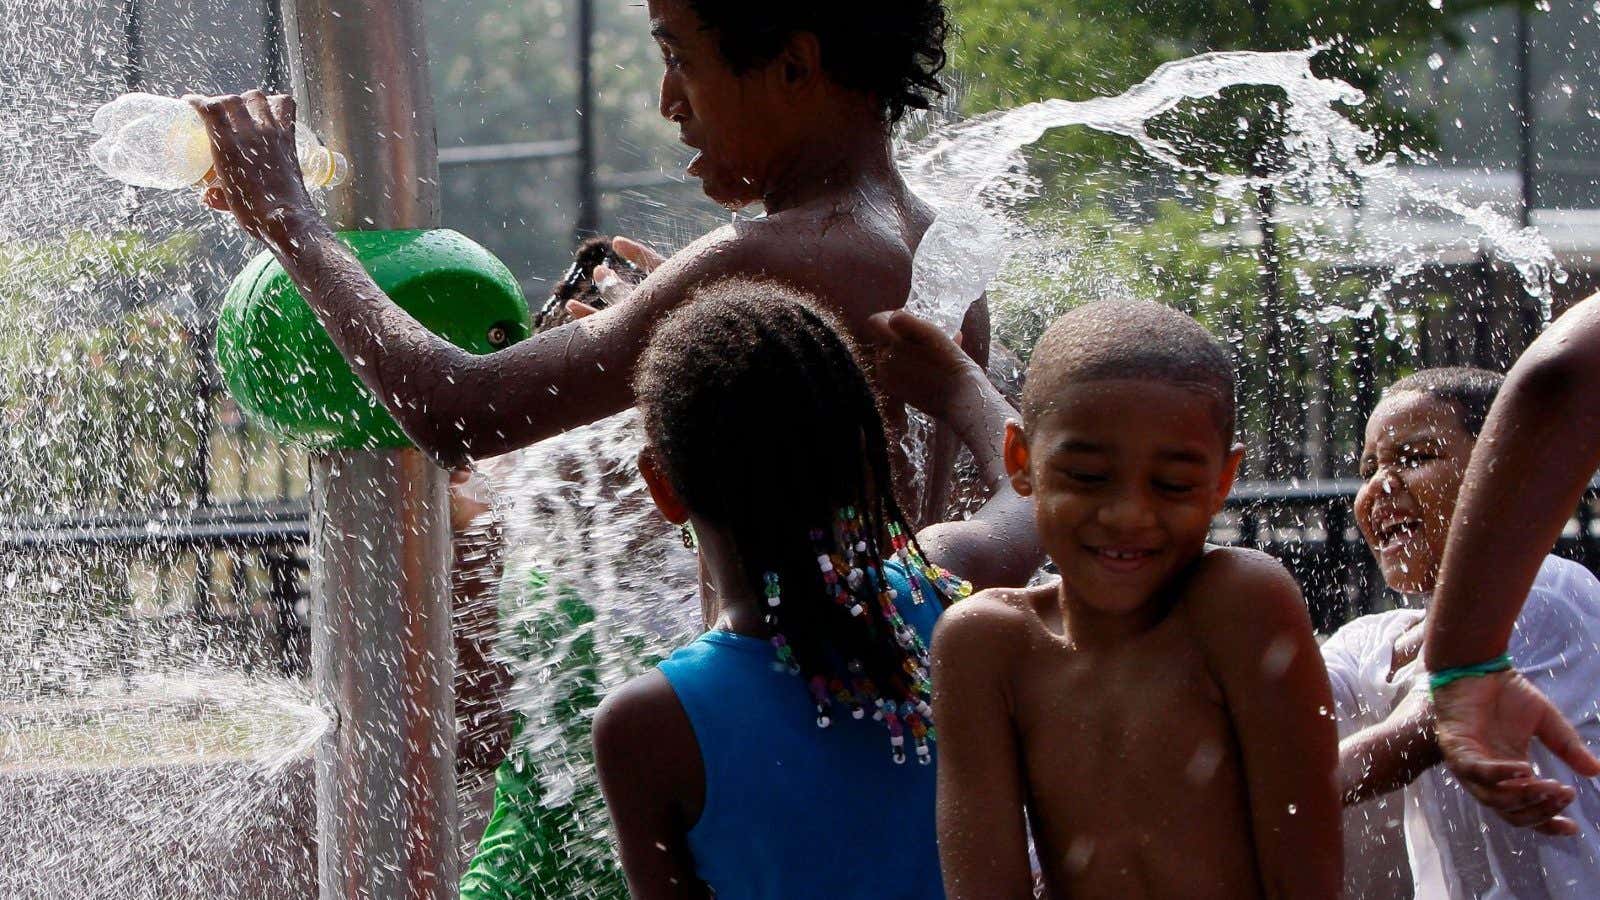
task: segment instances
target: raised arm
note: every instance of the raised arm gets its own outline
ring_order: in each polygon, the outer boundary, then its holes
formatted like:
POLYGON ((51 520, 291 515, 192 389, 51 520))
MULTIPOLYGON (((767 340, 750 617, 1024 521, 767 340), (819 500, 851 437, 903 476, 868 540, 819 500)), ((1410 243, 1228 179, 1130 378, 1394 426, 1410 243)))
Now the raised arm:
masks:
POLYGON ((1037 535, 1031 502, 1017 495, 1006 476, 1002 452, 1005 425, 1018 414, 990 383, 984 371, 936 326, 902 310, 877 314, 868 321, 869 333, 880 342, 874 368, 877 379, 892 398, 910 403, 947 424, 971 451, 984 480, 992 492, 988 501, 970 519, 936 523, 919 531, 916 538, 931 560, 971 582, 975 589, 1024 586, 1044 561, 1045 555, 1037 535))
POLYGON ((935 722, 938 730, 937 827, 940 859, 946 895, 951 900, 1030 900, 1034 893, 1028 855, 1021 759, 1005 672, 1014 653, 1009 636, 1016 632, 1009 610, 998 601, 980 594, 948 610, 937 625, 932 648, 935 722))
MULTIPOLYGON (((1600 295, 1577 304, 1535 341, 1511 370, 1488 417, 1465 474, 1430 613, 1424 663, 1431 672, 1483 663, 1505 653, 1513 626, 1543 560, 1559 536, 1600 463, 1600 295)), ((1435 704, 1440 747, 1447 763, 1475 797, 1502 812, 1521 798, 1494 788, 1508 779, 1529 779, 1528 745, 1535 736, 1582 776, 1600 775, 1600 765, 1555 706, 1514 671, 1460 679, 1436 691, 1435 704)))
POLYGON ((361 380, 379 397, 413 441, 437 461, 448 466, 510 450, 620 411, 631 403, 630 374, 652 326, 663 311, 684 299, 687 287, 740 264, 737 247, 704 240, 665 263, 624 303, 487 356, 472 355, 435 335, 387 298, 312 207, 295 160, 293 137, 294 107, 292 98, 252 93, 195 100, 211 136, 217 178, 207 202, 232 211, 242 226, 275 253, 361 380))
POLYGON ((1425 658, 1429 671, 1483 662, 1505 652, 1513 626, 1542 563, 1566 525, 1600 463, 1600 298, 1599 294, 1577 305, 1542 334, 1511 369, 1486 421, 1464 477, 1432 605, 1425 658))
POLYGON ((1298 586, 1274 559, 1247 550, 1214 551, 1195 582, 1194 627, 1222 693, 1242 754, 1260 877, 1266 897, 1337 898, 1342 886, 1340 808, 1336 779, 1338 751, 1331 690, 1298 586))

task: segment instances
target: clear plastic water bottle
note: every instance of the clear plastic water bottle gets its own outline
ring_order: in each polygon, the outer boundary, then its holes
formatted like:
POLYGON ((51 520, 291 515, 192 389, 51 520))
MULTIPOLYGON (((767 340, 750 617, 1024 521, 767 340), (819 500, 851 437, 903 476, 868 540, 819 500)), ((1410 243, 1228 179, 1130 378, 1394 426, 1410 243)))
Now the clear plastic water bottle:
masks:
MULTIPOLYGON (((90 157, 105 174, 131 185, 169 190, 192 186, 201 182, 212 168, 212 154, 204 124, 197 110, 184 100, 143 93, 128 93, 101 107, 94 115, 91 127, 101 137, 91 146, 90 157)), ((298 124, 295 130, 297 158, 308 189, 316 191, 341 183, 349 173, 345 156, 324 148, 312 130, 298 124)))

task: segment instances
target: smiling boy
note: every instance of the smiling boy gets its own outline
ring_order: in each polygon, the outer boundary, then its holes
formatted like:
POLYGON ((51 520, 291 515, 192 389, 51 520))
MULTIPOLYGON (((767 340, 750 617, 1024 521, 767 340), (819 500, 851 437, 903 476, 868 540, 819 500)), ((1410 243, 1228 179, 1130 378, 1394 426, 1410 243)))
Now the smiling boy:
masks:
POLYGON ((1024 391, 1022 424, 1007 428, 1006 464, 1017 492, 1033 497, 1040 536, 1062 576, 1059 582, 1027 589, 987 591, 953 608, 939 624, 933 648, 936 719, 940 732, 939 837, 946 888, 951 898, 1031 897, 1026 825, 1031 825, 1046 887, 1056 896, 1179 897, 1336 896, 1340 888, 1339 806, 1335 788, 1336 744, 1329 688, 1298 587, 1280 565, 1258 552, 1206 547, 1208 529, 1232 485, 1244 449, 1233 442, 1233 374, 1226 351, 1193 320, 1158 304, 1101 302, 1081 307, 1053 323, 1034 351, 1024 391))
MULTIPOLYGON (((1341 727, 1347 733, 1341 745, 1341 783, 1348 804, 1402 788, 1405 843, 1417 897, 1460 899, 1489 896, 1567 898, 1592 897, 1600 876, 1600 784, 1577 773, 1544 746, 1529 748, 1542 778, 1505 781, 1499 788, 1521 799, 1500 809, 1505 822, 1479 804, 1441 767, 1426 676, 1418 659, 1467 467, 1503 378, 1495 373, 1471 368, 1424 369, 1389 386, 1367 423, 1361 460, 1362 485, 1354 503, 1355 519, 1389 588, 1413 597, 1423 608, 1396 609, 1358 618, 1344 626, 1322 646, 1341 727)), ((1600 747, 1600 712, 1594 700, 1594 685, 1600 674, 1600 580, 1578 563, 1547 555, 1512 631, 1507 647, 1522 676, 1556 703, 1588 747, 1600 747)))

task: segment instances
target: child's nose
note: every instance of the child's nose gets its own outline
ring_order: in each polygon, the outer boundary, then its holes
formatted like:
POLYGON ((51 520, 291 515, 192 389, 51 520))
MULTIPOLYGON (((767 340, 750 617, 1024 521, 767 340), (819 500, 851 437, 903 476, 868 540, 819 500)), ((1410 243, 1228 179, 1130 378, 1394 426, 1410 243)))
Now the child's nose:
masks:
POLYGON ((1384 495, 1392 495, 1405 489, 1406 485, 1400 472, 1397 468, 1389 466, 1382 466, 1374 475, 1373 480, 1377 489, 1384 495))
POLYGON ((1144 492, 1131 489, 1122 492, 1100 509, 1100 519, 1102 524, 1108 528, 1120 531, 1132 531, 1153 525, 1155 520, 1153 508, 1144 492))

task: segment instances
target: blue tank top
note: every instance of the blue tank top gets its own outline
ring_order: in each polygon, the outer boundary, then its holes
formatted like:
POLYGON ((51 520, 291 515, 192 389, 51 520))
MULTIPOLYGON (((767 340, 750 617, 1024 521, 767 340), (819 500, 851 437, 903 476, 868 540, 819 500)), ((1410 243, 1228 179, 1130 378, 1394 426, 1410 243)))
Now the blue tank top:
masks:
MULTIPOLYGON (((778 900, 784 898, 843 900, 940 900, 944 897, 935 834, 935 766, 917 764, 907 736, 908 761, 898 765, 892 761, 887 729, 881 722, 835 714, 829 728, 818 728, 811 699, 801 678, 775 667, 774 648, 765 640, 712 630, 673 654, 659 666, 686 712, 699 745, 705 776, 704 809, 687 837, 698 874, 722 900, 778 900)), ((898 603, 903 618, 928 642, 940 609, 931 592, 925 604, 898 603)), ((902 598, 911 595, 902 568, 888 567, 887 578, 902 598)))

